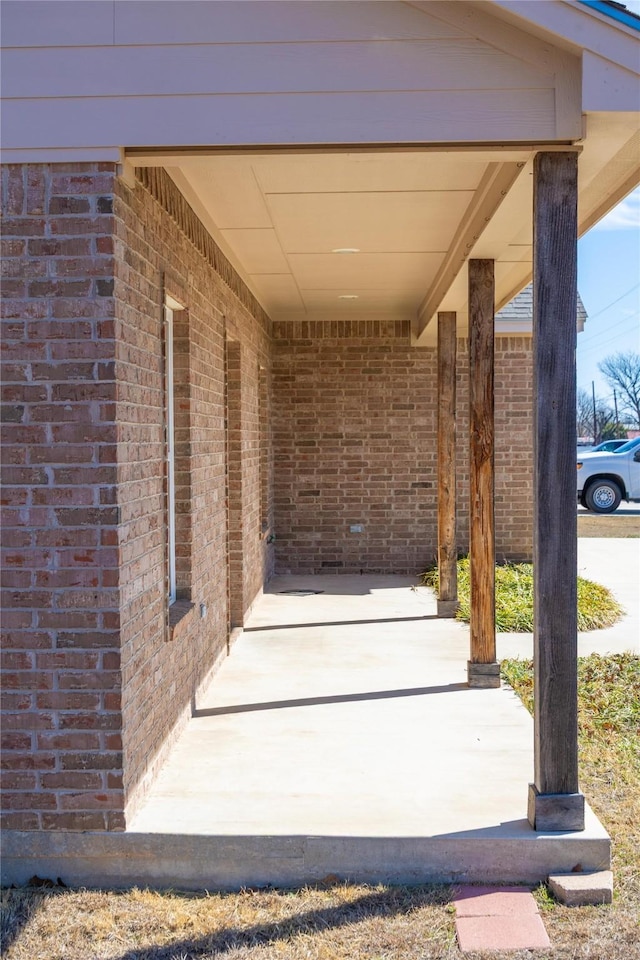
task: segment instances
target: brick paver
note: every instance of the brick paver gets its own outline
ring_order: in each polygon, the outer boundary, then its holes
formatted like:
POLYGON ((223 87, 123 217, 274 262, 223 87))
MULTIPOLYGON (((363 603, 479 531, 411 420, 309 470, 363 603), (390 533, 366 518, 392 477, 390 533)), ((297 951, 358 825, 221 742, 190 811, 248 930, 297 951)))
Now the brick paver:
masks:
POLYGON ((477 950, 491 950, 548 949, 551 945, 530 889, 523 887, 462 886, 457 888, 453 900, 456 910, 456 929, 459 945, 462 952, 477 950))

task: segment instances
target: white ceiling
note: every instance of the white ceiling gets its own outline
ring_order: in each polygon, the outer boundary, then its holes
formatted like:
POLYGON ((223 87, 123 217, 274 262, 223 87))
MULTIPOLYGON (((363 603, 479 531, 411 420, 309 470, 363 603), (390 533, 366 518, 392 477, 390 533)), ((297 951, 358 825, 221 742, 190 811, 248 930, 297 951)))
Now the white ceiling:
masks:
MULTIPOLYGON (((168 167, 171 175, 273 319, 321 319, 380 316, 414 320, 425 298, 444 272, 471 210, 488 203, 486 224, 503 197, 494 190, 485 199, 487 170, 500 162, 512 181, 519 174, 529 155, 527 151, 491 154, 456 152, 446 154, 415 150, 410 152, 276 153, 181 158, 180 165, 168 167), (346 248, 358 252, 334 252, 346 248)), ((522 230, 522 221, 509 218, 498 240, 505 263, 521 262, 529 247, 508 249, 522 230)), ((464 252, 468 255, 475 242, 472 235, 464 252)))
MULTIPOLYGON (((467 327, 467 262, 470 257, 494 259, 497 310, 519 292, 531 279, 533 158, 540 145, 471 147, 287 148, 219 152, 215 150, 131 151, 134 164, 163 166, 273 320, 386 317, 411 320, 417 343, 435 343, 436 324, 432 322, 438 310, 456 311, 461 334, 467 327), (349 247, 358 252, 334 252, 349 247)), ((579 232, 589 227, 637 184, 639 178, 637 137, 631 124, 613 114, 593 114, 588 117, 588 137, 579 147, 579 232)))

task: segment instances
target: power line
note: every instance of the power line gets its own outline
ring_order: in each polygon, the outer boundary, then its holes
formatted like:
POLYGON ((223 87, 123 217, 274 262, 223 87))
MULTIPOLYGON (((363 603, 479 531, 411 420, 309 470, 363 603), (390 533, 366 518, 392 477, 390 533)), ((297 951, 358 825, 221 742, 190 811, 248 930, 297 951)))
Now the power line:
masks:
POLYGON ((640 287, 640 282, 635 285, 629 290, 610 303, 599 311, 592 315, 587 314, 587 319, 592 320, 599 316, 606 311, 619 302, 631 293, 640 287))
POLYGON ((627 315, 615 323, 605 329, 593 333, 589 336, 581 338, 581 342, 588 342, 593 339, 608 334, 613 329, 615 329, 622 324, 630 320, 635 321, 640 316, 637 312, 636 314, 627 315))
MULTIPOLYGON (((578 341, 578 345, 577 349, 580 350, 584 348, 586 352, 594 346, 602 347, 601 343, 594 344, 593 341, 597 340, 602 337, 609 338, 611 331, 630 321, 635 324, 639 315, 635 315, 630 317, 626 317, 614 324, 606 330, 600 331, 589 338, 585 338, 578 341), (589 346, 584 345, 589 344, 589 346)), ((622 336, 632 333, 632 327, 627 331, 622 331, 610 339, 615 340, 622 336)))

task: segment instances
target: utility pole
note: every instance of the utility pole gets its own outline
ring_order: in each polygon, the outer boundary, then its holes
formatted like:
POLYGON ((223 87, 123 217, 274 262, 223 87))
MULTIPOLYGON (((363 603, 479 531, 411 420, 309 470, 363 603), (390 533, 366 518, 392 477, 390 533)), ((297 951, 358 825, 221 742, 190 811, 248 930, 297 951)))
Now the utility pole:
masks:
POLYGON ((593 442, 595 447, 599 441, 597 433, 597 422, 596 407, 595 388, 595 384, 592 380, 592 393, 593 415, 593 442))
POLYGON ((615 421, 616 434, 617 436, 619 424, 618 419, 618 413, 617 396, 615 388, 613 394, 615 414, 615 421))

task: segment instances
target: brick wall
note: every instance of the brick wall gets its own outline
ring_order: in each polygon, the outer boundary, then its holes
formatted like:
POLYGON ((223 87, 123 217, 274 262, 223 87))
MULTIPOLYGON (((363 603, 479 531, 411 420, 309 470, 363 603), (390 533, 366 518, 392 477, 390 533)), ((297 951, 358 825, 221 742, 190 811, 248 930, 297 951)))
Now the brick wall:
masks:
MULTIPOLYGON (((379 321, 324 324, 274 324, 274 415, 277 569, 282 572, 371 572, 418 573, 435 561, 437 546, 437 464, 436 351, 410 347, 408 325, 379 321), (362 534, 349 530, 362 524, 362 534)), ((496 338, 496 552, 499 559, 520 559, 531 555, 532 494, 531 341, 527 338, 496 338)), ((459 341, 457 426, 458 542, 460 553, 468 552, 468 355, 466 341, 459 341)))
POLYGON ((2 561, 3 569, 3 828, 113 829, 123 826, 122 764, 119 709, 120 685, 117 505, 114 498, 116 471, 113 215, 114 170, 112 165, 8 166, 2 169, 3 225, 3 471, 2 561))
POLYGON ((495 388, 496 401, 495 412, 496 444, 495 471, 495 510, 497 535, 496 550, 498 559, 531 560, 533 552, 533 364, 532 341, 530 337, 505 337, 496 337, 495 347, 496 363, 495 388))
POLYGON ((283 572, 378 572, 413 573, 425 568, 435 557, 437 513, 435 473, 436 461, 436 351, 410 347, 408 324, 377 321, 306 324, 299 331, 284 324, 274 324, 274 423, 277 569, 283 572), (350 526, 362 525, 363 533, 350 533, 350 526))
MULTIPOLYGON (((3 636, 3 827, 26 829, 122 829, 140 801, 216 661, 226 653, 230 626, 241 622, 275 565, 269 534, 275 533, 280 570, 418 572, 434 560, 436 549, 436 353, 410 347, 408 324, 389 322, 272 325, 163 170, 142 170, 133 188, 117 177, 114 165, 62 164, 3 167, 3 636), (169 609, 163 305, 167 293, 184 307, 174 315, 178 604, 169 609)), ((498 556, 520 557, 531 553, 531 350, 527 338, 496 339, 496 504, 498 556)), ((459 544, 466 551, 468 485, 466 344, 459 344, 459 544)))
POLYGON ((174 738, 190 714, 192 699, 218 659, 226 654, 230 624, 239 620, 260 590, 269 568, 269 551, 261 531, 257 451, 258 363, 269 366, 268 320, 239 280, 222 261, 219 253, 168 177, 161 171, 145 172, 133 191, 119 180, 115 205, 118 420, 118 494, 121 514, 122 640, 124 784, 130 811, 141 801, 174 738), (176 445, 177 569, 178 600, 191 601, 178 625, 167 623, 167 583, 168 567, 165 495, 163 298, 167 292, 186 309, 174 312, 174 360, 176 445), (236 340, 238 377, 225 361, 225 341, 231 329, 236 340), (239 523, 242 531, 240 558, 231 552, 231 566, 227 568, 227 545, 239 523), (239 408, 236 422, 229 418, 229 436, 224 429, 230 401, 239 408), (228 451, 235 471, 225 471, 228 451), (217 274, 226 270, 226 282, 217 274), (233 513, 237 502, 242 514, 233 513))
POLYGON ((123 829, 126 810, 135 809, 180 724, 186 722, 193 696, 227 646, 229 629, 228 605, 224 327, 232 324, 249 375, 243 379, 239 485, 246 545, 239 608, 251 603, 273 563, 261 526, 258 367, 269 371, 268 321, 163 171, 155 171, 131 189, 116 177, 113 165, 58 165, 3 168, 4 259, 3 608, 3 827, 19 829, 123 829), (167 291, 187 308, 175 314, 176 480, 178 583, 184 617, 170 625, 167 600, 167 554, 163 302, 167 291))

